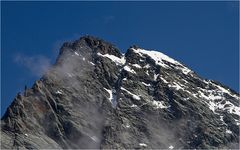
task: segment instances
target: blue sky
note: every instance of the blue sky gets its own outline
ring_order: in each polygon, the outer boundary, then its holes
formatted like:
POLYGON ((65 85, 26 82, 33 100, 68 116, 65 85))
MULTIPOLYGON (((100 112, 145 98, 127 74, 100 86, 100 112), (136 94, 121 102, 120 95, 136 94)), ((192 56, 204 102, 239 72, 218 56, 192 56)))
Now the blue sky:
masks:
POLYGON ((81 36, 87 34, 99 37, 111 42, 125 52, 129 46, 135 44, 147 49, 156 49, 183 63, 203 77, 219 81, 228 86, 238 91, 239 81, 239 37, 238 2, 225 2, 220 2, 1 2, 1 107, 1 113, 5 112, 6 109, 18 92, 23 90, 25 85, 31 87, 34 81, 39 78, 44 67, 55 61, 59 48, 63 42, 77 39, 81 36))

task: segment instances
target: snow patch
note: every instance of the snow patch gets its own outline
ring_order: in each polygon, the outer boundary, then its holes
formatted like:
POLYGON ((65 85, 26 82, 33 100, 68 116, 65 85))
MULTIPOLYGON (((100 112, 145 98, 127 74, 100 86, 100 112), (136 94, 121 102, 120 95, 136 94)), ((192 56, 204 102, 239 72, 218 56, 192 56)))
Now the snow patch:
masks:
POLYGON ((147 144, 143 143, 139 143, 139 146, 143 147, 147 147, 147 144))
POLYGON ((160 75, 158 74, 154 74, 154 81, 156 81, 158 76, 160 75))
POLYGON ((149 73, 147 69, 146 73, 149 77, 149 73))
POLYGON ((100 53, 97 53, 97 55, 104 57, 106 57, 110 59, 111 60, 117 64, 115 65, 120 65, 120 66, 124 64, 125 64, 126 60, 125 61, 125 57, 120 58, 113 55, 105 54, 104 55, 100 53))
POLYGON ((163 109, 164 108, 168 108, 168 106, 166 106, 165 107, 164 102, 160 101, 157 101, 153 100, 152 102, 153 106, 154 106, 158 109, 159 108, 163 109))
POLYGON ((162 77, 159 78, 165 83, 170 83, 167 81, 162 77))
POLYGON ((106 90, 108 92, 109 96, 109 98, 108 98, 111 103, 113 98, 112 90, 111 90, 104 88, 104 90, 106 90))
POLYGON ((133 104, 129 107, 134 108, 138 107, 136 106, 138 105, 133 104))
POLYGON ((117 104, 117 100, 115 92, 115 90, 112 90, 104 88, 104 90, 106 90, 109 94, 109 98, 108 98, 110 102, 111 102, 113 107, 115 108, 117 104))
POLYGON ((211 101, 206 102, 209 107, 209 109, 213 111, 215 113, 216 110, 227 110, 229 113, 238 115, 239 117, 240 115, 240 107, 238 107, 233 104, 229 101, 225 101, 223 104, 222 101, 216 102, 209 100, 211 101))
POLYGON ((155 62, 155 64, 159 65, 165 68, 170 68, 170 66, 163 61, 166 61, 170 63, 175 64, 177 67, 176 68, 181 70, 184 74, 188 74, 189 72, 193 72, 192 71, 177 61, 160 52, 157 51, 147 50, 142 49, 138 48, 139 49, 132 48, 132 50, 136 53, 140 54, 140 55, 144 54, 150 56, 155 62))
POLYGON ((56 94, 58 94, 62 95, 63 94, 62 91, 58 90, 57 89, 56 94))
POLYGON ((137 49, 131 48, 135 51, 133 52, 145 54, 149 56, 157 62, 160 64, 158 65, 162 65, 163 62, 161 61, 163 60, 167 61, 173 64, 178 64, 178 62, 164 54, 160 52, 156 51, 148 50, 141 49, 139 48, 137 49))
POLYGON ((215 112, 216 106, 214 102, 211 101, 207 104, 209 105, 209 109, 213 111, 214 112, 215 112))
POLYGON ((169 147, 169 149, 173 149, 174 148, 171 144, 169 147))
POLYGON ((227 135, 228 134, 232 134, 232 131, 227 129, 226 130, 227 135))
POLYGON ((236 124, 236 125, 240 125, 240 120, 236 119, 234 119, 236 124))
POLYGON ((226 89, 216 84, 209 81, 204 80, 203 82, 209 85, 210 84, 212 84, 217 89, 212 90, 208 90, 200 88, 199 89, 197 93, 196 92, 197 97, 202 98, 206 101, 203 101, 208 105, 210 110, 217 114, 215 111, 218 110, 222 110, 227 111, 230 113, 235 114, 239 116, 240 116, 240 107, 236 106, 225 98, 224 95, 224 93, 228 94, 237 99, 238 99, 238 96, 232 94, 226 89))
POLYGON ((150 68, 150 66, 149 64, 146 65, 142 68, 148 68, 146 69, 150 68))
POLYGON ((99 141, 97 137, 96 136, 92 136, 90 137, 93 141, 98 142, 99 141))
POLYGON ((94 66, 95 64, 93 62, 89 62, 90 64, 94 66))
POLYGON ((142 84, 148 87, 152 85, 150 84, 146 84, 145 82, 141 82, 142 84))
POLYGON ((233 94, 228 90, 230 89, 226 89, 216 84, 211 81, 207 82, 208 85, 209 83, 213 85, 218 88, 218 90, 222 92, 223 93, 225 93, 239 100, 240 98, 238 95, 234 94, 233 94))
POLYGON ((187 75, 188 74, 193 71, 191 71, 191 70, 186 67, 182 68, 181 67, 182 72, 187 75))
POLYGON ((224 97, 222 96, 212 94, 216 91, 210 90, 206 91, 208 90, 201 89, 206 92, 203 93, 200 89, 198 92, 200 95, 199 96, 205 99, 211 100, 224 99, 224 97), (208 96, 205 94, 207 91, 208 95, 208 96))
POLYGON ((70 77, 71 77, 75 76, 71 73, 68 73, 66 74, 70 77))
POLYGON ((136 74, 136 72, 128 66, 124 66, 124 68, 123 69, 134 74, 136 74))
POLYGON ((130 64, 133 66, 137 68, 142 68, 140 65, 136 64, 130 64))
POLYGON ((130 125, 128 124, 126 124, 126 128, 130 128, 130 125))
POLYGON ((74 55, 80 56, 77 52, 73 52, 76 54, 74 55))
POLYGON ((136 95, 132 95, 134 99, 139 100, 140 100, 140 97, 136 95))
POLYGON ((174 81, 172 85, 167 85, 170 87, 172 87, 176 89, 177 90, 181 90, 179 89, 184 90, 180 85, 175 82, 174 81))
POLYGON ((224 116, 220 116, 220 120, 223 122, 224 122, 223 117, 224 116))
POLYGON ((133 97, 134 99, 138 100, 142 99, 140 97, 132 93, 126 89, 122 87, 121 86, 121 90, 125 91, 133 97))

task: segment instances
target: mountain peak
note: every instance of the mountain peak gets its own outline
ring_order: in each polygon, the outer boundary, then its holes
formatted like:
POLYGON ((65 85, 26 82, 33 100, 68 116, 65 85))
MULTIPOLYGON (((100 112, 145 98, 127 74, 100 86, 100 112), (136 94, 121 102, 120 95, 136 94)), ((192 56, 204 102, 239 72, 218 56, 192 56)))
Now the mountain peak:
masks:
POLYGON ((96 149, 133 149, 137 148, 162 149, 172 148, 181 149, 188 149, 237 148, 239 139, 239 123, 240 110, 238 93, 214 81, 203 79, 181 63, 158 51, 150 51, 134 46, 130 47, 125 54, 121 54, 120 50, 108 42, 91 36, 84 36, 78 40, 63 44, 56 64, 38 81, 30 89, 26 89, 23 94, 18 94, 1 121, 2 148, 9 149, 29 148, 38 149, 52 148, 59 149, 85 149, 89 148, 96 149))
POLYGON ((61 54, 64 49, 69 48, 73 49, 74 50, 82 49, 82 48, 87 46, 88 47, 94 50, 94 51, 98 51, 104 54, 108 53, 109 54, 113 54, 111 53, 118 55, 119 57, 121 53, 120 53, 119 49, 118 49, 112 44, 97 37, 92 36, 88 35, 81 37, 73 42, 65 42, 61 48, 60 53, 61 54))

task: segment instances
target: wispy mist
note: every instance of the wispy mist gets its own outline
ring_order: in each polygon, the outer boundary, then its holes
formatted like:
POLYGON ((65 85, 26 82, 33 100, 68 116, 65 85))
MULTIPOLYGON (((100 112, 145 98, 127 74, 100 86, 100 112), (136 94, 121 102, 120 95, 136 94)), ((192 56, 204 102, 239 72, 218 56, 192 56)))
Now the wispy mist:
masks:
POLYGON ((51 66, 50 59, 47 57, 42 55, 28 56, 24 54, 16 54, 14 57, 14 62, 28 70, 29 70, 32 75, 39 77, 43 75, 50 67, 51 66))

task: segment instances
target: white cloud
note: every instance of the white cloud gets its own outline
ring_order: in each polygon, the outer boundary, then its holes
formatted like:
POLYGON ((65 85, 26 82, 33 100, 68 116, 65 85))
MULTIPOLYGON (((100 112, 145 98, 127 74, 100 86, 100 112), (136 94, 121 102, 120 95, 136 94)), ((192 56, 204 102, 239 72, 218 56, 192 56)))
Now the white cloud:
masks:
POLYGON ((50 67, 51 66, 50 59, 45 56, 41 55, 32 56, 28 56, 23 54, 16 54, 14 58, 14 62, 24 67, 31 72, 32 75, 39 77, 43 75, 50 67))

